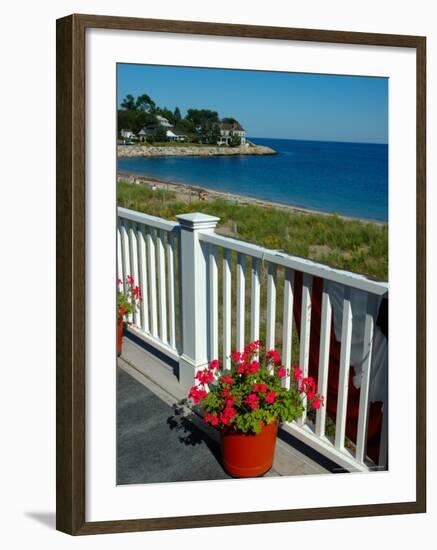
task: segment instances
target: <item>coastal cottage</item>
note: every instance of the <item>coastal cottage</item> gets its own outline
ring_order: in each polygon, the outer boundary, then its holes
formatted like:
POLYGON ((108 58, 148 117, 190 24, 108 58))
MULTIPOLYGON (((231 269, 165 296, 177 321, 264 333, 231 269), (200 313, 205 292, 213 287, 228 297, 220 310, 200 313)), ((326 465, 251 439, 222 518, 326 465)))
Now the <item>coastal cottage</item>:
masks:
POLYGON ((221 122, 219 125, 220 133, 220 137, 217 142, 217 145, 230 145, 234 139, 240 139, 240 146, 247 146, 246 137, 246 132, 242 126, 236 121, 234 122, 221 122))
POLYGON ((135 134, 130 130, 121 130, 120 133, 122 139, 124 144, 132 144, 137 138, 135 134))
POLYGON ((183 134, 183 133, 173 129, 171 130, 167 130, 166 132, 166 136, 168 140, 168 141, 183 142, 187 141, 187 135, 183 134))
POLYGON ((156 128, 152 127, 143 127, 137 135, 138 139, 142 142, 147 141, 148 137, 153 139, 156 135, 156 128))
POLYGON ((135 138, 135 133, 130 130, 126 129, 122 129, 120 133, 121 137, 125 139, 130 139, 135 138))

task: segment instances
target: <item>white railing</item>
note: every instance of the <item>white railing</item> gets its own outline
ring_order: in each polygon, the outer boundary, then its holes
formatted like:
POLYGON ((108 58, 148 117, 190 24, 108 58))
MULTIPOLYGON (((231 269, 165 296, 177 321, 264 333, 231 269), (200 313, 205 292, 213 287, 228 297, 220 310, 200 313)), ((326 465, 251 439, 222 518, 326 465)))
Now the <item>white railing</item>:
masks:
MULTIPOLYGON (((305 412, 297 422, 284 424, 283 429, 346 469, 353 471, 364 471, 375 465, 367 457, 367 433, 371 392, 373 347, 377 312, 381 298, 388 295, 388 284, 371 280, 363 276, 220 235, 214 231, 219 218, 197 213, 177 216, 179 224, 125 209, 118 208, 118 274, 130 274, 140 281, 143 298, 140 311, 132 316, 133 330, 150 343, 179 362, 179 381, 186 387, 193 385, 195 372, 214 358, 221 357, 225 365, 229 367, 231 349, 242 349, 246 342, 256 340, 262 335, 268 349, 281 345, 283 364, 289 367, 296 356, 305 377, 309 371, 313 281, 323 279, 320 308, 320 334, 317 375, 319 393, 326 396, 328 392, 331 334, 333 326, 340 344, 338 388, 336 406, 335 435, 326 435, 327 406, 318 409, 315 419, 305 412), (350 365, 359 366, 359 407, 355 442, 348 441, 346 431, 350 365), (300 338, 296 336, 294 278, 297 273, 302 274, 300 318, 300 338), (299 347, 293 351, 293 343, 299 347)), ((387 467, 387 413, 384 416, 378 466, 387 467)), ((387 376, 386 348, 380 346, 377 369, 380 381, 387 376)), ((288 387, 291 380, 285 379, 284 384, 288 387)))
POLYGON ((177 339, 177 316, 178 308, 176 304, 178 285, 177 264, 179 240, 179 224, 119 207, 118 212, 117 237, 118 246, 117 261, 117 277, 125 283, 127 275, 131 275, 140 287, 142 298, 138 310, 131 315, 128 320, 132 324, 133 330, 146 337, 149 342, 173 358, 179 358, 179 347, 177 339))

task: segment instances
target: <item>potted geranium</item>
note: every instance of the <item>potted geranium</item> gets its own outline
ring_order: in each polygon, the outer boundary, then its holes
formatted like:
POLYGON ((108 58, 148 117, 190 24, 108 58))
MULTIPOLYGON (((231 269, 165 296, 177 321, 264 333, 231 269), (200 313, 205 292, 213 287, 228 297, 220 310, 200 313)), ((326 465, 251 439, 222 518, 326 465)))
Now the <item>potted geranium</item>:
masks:
POLYGON ((223 464, 226 471, 234 477, 256 477, 264 474, 272 467, 278 426, 280 422, 292 421, 302 416, 305 397, 307 408, 319 408, 323 403, 323 398, 316 393, 316 383, 312 377, 302 377, 302 370, 295 364, 289 371, 283 366, 278 352, 274 350, 266 350, 261 342, 257 341, 247 345, 243 352, 232 352, 231 357, 231 368, 227 370, 222 369, 219 360, 213 360, 207 368, 197 372, 196 376, 197 384, 189 391, 189 399, 202 410, 204 421, 220 430, 223 464), (290 389, 284 386, 283 379, 290 374, 290 389))
MULTIPOLYGON (((125 283, 125 292, 119 290, 117 293, 117 354, 120 355, 122 351, 122 346, 123 326, 127 315, 132 314, 137 309, 139 301, 142 300, 141 292, 139 286, 135 284, 134 277, 127 275, 125 283)), ((122 286, 122 280, 118 278, 118 287, 122 286)))

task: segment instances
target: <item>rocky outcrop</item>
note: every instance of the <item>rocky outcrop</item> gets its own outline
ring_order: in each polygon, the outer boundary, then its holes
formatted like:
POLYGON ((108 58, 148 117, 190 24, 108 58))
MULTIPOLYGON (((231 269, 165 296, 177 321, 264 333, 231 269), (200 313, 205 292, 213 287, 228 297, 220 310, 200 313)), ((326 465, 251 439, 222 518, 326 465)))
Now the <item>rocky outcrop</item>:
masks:
POLYGON ((181 146, 160 146, 138 145, 118 145, 117 150, 118 158, 142 157, 175 156, 224 156, 247 155, 275 155, 277 152, 266 146, 255 145, 247 147, 230 147, 208 146, 197 146, 193 145, 181 146))

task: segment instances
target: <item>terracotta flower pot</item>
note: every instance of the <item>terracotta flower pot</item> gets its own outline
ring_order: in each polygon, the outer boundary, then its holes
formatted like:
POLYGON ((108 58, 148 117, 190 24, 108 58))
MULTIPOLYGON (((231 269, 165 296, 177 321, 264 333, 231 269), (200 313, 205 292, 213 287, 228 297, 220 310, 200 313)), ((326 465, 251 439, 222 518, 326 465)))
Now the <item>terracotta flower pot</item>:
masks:
POLYGON ((246 477, 258 477, 268 472, 272 466, 273 462, 278 425, 277 421, 263 427, 260 433, 256 434, 247 434, 228 428, 223 429, 221 433, 221 440, 223 463, 225 470, 232 476, 241 478, 246 477))
POLYGON ((117 317, 117 356, 121 355, 122 349, 123 326, 123 318, 119 317, 117 317))

